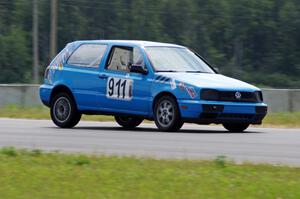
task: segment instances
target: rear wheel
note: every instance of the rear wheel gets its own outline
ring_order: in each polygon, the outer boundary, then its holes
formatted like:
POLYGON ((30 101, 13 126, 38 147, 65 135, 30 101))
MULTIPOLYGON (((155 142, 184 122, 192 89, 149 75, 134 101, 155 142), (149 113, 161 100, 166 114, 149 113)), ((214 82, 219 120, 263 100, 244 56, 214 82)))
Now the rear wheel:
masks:
POLYGON ((141 118, 132 117, 128 116, 120 116, 116 115, 115 118, 116 122, 121 126, 127 129, 132 129, 136 127, 142 123, 143 119, 141 118))
POLYGON ((69 94, 65 93, 60 93, 56 95, 55 95, 51 102, 50 111, 51 118, 54 123, 59 127, 64 128, 71 128, 75 126, 79 122, 81 118, 81 114, 78 111, 75 102, 71 96, 69 94))
POLYGON ((154 110, 154 117, 155 123, 158 128, 163 131, 167 131, 171 132, 180 130, 180 129, 184 123, 181 118, 177 103, 175 99, 173 97, 169 96, 163 96, 155 103, 154 110))
POLYGON ((248 128, 249 126, 249 124, 247 123, 225 123, 224 122, 223 127, 226 129, 230 132, 242 132, 248 128))

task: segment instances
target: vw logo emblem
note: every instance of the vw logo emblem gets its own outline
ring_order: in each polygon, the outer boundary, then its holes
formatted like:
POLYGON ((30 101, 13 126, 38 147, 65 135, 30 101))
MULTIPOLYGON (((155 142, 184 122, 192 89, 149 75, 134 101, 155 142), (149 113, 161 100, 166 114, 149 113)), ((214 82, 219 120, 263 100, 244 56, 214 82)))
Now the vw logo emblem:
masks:
POLYGON ((235 92, 235 98, 237 99, 241 99, 241 93, 239 92, 235 92))

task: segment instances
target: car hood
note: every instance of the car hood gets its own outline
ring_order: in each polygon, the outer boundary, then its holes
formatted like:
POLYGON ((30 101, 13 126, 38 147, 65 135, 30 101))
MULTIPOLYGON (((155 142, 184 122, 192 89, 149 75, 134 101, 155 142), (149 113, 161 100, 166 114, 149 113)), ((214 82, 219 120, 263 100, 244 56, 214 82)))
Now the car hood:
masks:
POLYGON ((242 81, 219 74, 197 73, 187 73, 175 72, 177 73, 171 72, 164 72, 160 73, 157 73, 160 75, 175 79, 175 80, 201 88, 208 88, 224 90, 234 90, 251 91, 255 91, 259 90, 258 88, 242 81))

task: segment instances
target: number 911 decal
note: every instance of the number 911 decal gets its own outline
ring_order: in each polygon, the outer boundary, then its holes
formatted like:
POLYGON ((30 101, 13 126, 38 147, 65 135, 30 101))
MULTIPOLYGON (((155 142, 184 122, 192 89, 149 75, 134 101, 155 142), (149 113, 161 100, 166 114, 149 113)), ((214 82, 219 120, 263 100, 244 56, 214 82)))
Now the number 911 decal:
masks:
POLYGON ((109 98, 121 100, 131 100, 132 98, 133 84, 133 80, 131 79, 126 79, 111 77, 109 77, 107 81, 107 86, 106 91, 107 91, 106 95, 108 99, 109 98))

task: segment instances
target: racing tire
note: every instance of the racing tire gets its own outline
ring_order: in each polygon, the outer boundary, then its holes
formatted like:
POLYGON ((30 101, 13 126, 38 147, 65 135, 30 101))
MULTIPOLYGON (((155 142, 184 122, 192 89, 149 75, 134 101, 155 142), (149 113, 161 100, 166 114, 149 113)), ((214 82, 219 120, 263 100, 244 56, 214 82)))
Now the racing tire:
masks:
POLYGON ((230 132, 242 132, 248 128, 250 124, 246 123, 225 123, 224 122, 223 127, 226 129, 230 132))
POLYGON ((114 116, 117 123, 121 126, 126 129, 132 129, 140 125, 143 121, 143 119, 141 118, 132 117, 128 116, 121 116, 115 115, 117 116, 114 116))
POLYGON ((175 132, 180 130, 184 123, 182 119, 181 118, 180 112, 175 98, 167 95, 158 99, 154 106, 154 119, 155 123, 159 130, 167 132, 175 132))
POLYGON ((81 116, 82 115, 77 109, 76 104, 72 97, 69 94, 65 93, 60 93, 56 95, 55 95, 53 99, 51 100, 50 111, 51 118, 55 125, 62 128, 71 128, 78 124, 79 120, 80 122, 81 116))

